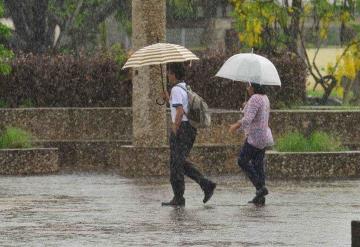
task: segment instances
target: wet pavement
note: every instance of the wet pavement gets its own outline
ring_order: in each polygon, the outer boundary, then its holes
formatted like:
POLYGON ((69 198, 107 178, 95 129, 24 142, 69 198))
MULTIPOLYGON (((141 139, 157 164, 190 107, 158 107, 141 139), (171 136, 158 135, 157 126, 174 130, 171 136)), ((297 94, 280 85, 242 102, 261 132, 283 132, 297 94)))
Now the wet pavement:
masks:
POLYGON ((269 181, 268 186, 270 191, 265 208, 246 204, 252 197, 254 192, 247 181, 239 177, 213 177, 219 185, 211 201, 207 205, 202 204, 202 192, 196 184, 187 180, 186 195, 186 207, 177 209, 160 207, 161 201, 171 197, 171 190, 166 178, 154 179, 128 179, 114 175, 79 174, 73 175, 38 176, 34 177, 1 177, 0 202, 0 246, 327 246, 351 246, 351 220, 360 220, 360 180, 304 181, 269 181))

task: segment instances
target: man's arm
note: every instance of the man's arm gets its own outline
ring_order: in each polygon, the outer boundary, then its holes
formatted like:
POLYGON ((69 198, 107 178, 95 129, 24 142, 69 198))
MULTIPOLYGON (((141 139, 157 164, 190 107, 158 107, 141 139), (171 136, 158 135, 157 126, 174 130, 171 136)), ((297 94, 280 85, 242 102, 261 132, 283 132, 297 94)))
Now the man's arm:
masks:
POLYGON ((182 105, 180 105, 176 107, 176 110, 175 123, 173 123, 172 128, 173 133, 176 134, 181 124, 184 113, 184 110, 182 105))

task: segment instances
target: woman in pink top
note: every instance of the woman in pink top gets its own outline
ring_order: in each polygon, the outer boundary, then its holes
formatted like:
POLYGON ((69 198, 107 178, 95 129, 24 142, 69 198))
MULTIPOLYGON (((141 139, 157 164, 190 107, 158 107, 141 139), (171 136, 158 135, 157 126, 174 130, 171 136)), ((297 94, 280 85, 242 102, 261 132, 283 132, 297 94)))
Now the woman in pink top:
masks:
POLYGON ((236 123, 231 125, 229 131, 234 133, 236 130, 245 132, 246 139, 244 145, 241 150, 238 160, 238 164, 245 173, 256 188, 256 195, 249 203, 264 205, 265 203, 265 196, 269 193, 265 185, 264 159, 266 147, 273 145, 273 139, 271 131, 268 125, 270 110, 270 103, 263 86, 256 84, 249 84, 247 88, 247 92, 250 97, 244 108, 244 117, 236 123))

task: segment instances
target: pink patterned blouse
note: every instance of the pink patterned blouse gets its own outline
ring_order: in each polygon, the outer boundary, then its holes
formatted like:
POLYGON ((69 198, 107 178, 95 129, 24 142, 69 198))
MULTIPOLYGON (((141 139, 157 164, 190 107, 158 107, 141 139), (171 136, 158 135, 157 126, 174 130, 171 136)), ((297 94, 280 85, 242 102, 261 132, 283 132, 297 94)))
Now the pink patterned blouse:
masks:
POLYGON ((247 142, 251 145, 257 148, 262 149, 266 147, 271 146, 274 144, 273 138, 271 130, 268 125, 269 118, 270 112, 270 103, 268 98, 266 95, 254 94, 250 98, 244 108, 244 117, 239 121, 241 124, 239 131, 244 131, 247 138, 247 142))

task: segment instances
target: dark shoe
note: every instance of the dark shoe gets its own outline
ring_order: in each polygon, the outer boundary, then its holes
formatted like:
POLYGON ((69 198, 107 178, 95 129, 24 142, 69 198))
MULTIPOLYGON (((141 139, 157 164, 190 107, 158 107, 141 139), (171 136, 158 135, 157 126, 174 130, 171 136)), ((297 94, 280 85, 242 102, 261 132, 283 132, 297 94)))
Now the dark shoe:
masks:
POLYGON ((251 203, 254 204, 258 206, 262 206, 265 205, 265 199, 266 201, 265 197, 261 197, 255 196, 252 200, 247 203, 251 203))
POLYGON ((208 202, 212 196, 216 187, 216 183, 209 181, 209 182, 203 189, 204 193, 204 197, 203 202, 204 203, 208 202))
POLYGON ((269 193, 267 188, 264 186, 262 187, 258 190, 256 192, 256 196, 260 198, 260 197, 264 197, 265 196, 269 194, 267 193, 269 193))
POLYGON ((185 198, 182 198, 178 199, 174 197, 171 201, 167 202, 162 202, 162 206, 170 206, 174 207, 181 206, 185 206, 185 198))

